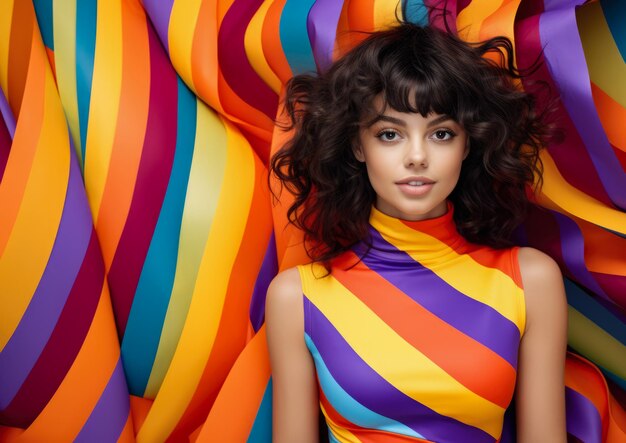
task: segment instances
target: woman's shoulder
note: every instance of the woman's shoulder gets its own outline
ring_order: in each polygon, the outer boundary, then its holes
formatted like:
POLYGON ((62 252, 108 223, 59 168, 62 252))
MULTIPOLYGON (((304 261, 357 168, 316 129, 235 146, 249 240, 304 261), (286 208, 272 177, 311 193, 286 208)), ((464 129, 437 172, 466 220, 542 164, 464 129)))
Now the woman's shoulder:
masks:
POLYGON ((564 290, 562 273, 556 261, 547 254, 534 248, 528 247, 520 247, 518 253, 518 260, 524 291, 528 316, 527 327, 536 320, 556 323, 560 319, 567 318, 567 302, 564 290))
POLYGON ((536 281, 541 281, 547 278, 553 279, 558 278, 559 280, 562 278, 560 268, 554 259, 547 254, 537 249, 530 247, 519 247, 517 252, 518 262, 523 281, 528 281, 532 283, 536 281))
POLYGON ((267 289, 267 296, 265 300, 265 313, 266 319, 279 318, 283 318, 291 316, 302 309, 302 285, 299 272, 298 267, 293 267, 280 272, 275 276, 267 289))

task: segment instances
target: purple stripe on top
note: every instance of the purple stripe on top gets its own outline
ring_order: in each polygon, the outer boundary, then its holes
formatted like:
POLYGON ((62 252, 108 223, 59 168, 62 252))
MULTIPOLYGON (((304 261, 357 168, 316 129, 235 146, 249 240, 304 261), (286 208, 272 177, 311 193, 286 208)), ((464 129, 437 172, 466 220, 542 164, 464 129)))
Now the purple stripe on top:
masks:
POLYGON ((544 6, 544 11, 550 11, 558 9, 568 8, 572 8, 578 5, 584 4, 587 0, 543 0, 544 6))
POLYGON ((129 394, 123 370, 122 363, 120 357, 110 379, 101 396, 85 424, 76 438, 74 442, 96 443, 100 442, 105 443, 118 441, 128 419, 130 410, 129 394))
POLYGON ((0 90, 0 114, 1 114, 7 129, 10 135, 11 139, 15 138, 14 137, 16 126, 16 122, 9 104, 2 90, 0 90))
MULTIPOLYGON (((429 269, 417 262, 406 253, 388 242, 374 229, 370 228, 373 248, 362 259, 363 263, 415 301, 451 326, 489 348, 511 364, 513 368, 517 368, 517 357, 520 335, 518 327, 491 306, 477 301, 457 290, 429 269)), ((355 251, 360 257, 364 251, 357 247, 355 251)))
POLYGON ((319 71, 324 71, 331 65, 334 47, 337 26, 343 5, 343 0, 317 0, 309 12, 307 19, 307 29, 316 64, 319 71))
POLYGON ((555 211, 551 211, 559 226, 560 232, 562 255, 567 267, 576 280, 599 296, 607 300, 611 300, 594 278, 587 268, 584 259, 584 248, 585 250, 584 238, 577 224, 569 218, 555 211))
POLYGON ((274 233, 273 230, 269 239, 264 258, 255 283, 253 293, 251 298, 249 312, 250 320, 255 331, 259 330, 263 323, 265 318, 265 303, 267 290, 271 281, 278 272, 277 252, 274 233))
POLYGON ((305 331, 313 341, 322 359, 335 380, 350 396, 370 410, 404 424, 431 441, 476 443, 483 442, 494 442, 495 438, 480 429, 463 423, 453 418, 442 415, 413 399, 391 384, 367 364, 352 348, 319 309, 304 296, 304 311, 309 313, 309 324, 305 326, 305 331))
POLYGON ((612 202, 622 209, 626 209, 626 173, 622 170, 621 165, 607 138, 597 113, 591 91, 590 80, 581 41, 578 31, 574 5, 581 1, 568 1, 572 6, 568 8, 565 7, 541 14, 539 23, 540 37, 548 67, 561 93, 562 100, 583 141, 601 181, 612 202))
POLYGON ((165 50, 169 53, 168 31, 170 18, 174 0, 142 0, 142 4, 150 19, 154 27, 165 50))
POLYGON ((36 290, 20 322, 0 356, 0 409, 5 409, 19 390, 39 357, 55 327, 80 268, 90 239, 92 228, 92 219, 86 200, 81 174, 75 157, 72 152, 70 160, 69 180, 65 202, 56 238, 46 267, 36 290))
POLYGON ((583 395, 568 387, 565 388, 566 406, 566 424, 567 432, 573 435, 586 443, 601 443, 602 439, 602 423, 600 415, 592 402, 583 395))

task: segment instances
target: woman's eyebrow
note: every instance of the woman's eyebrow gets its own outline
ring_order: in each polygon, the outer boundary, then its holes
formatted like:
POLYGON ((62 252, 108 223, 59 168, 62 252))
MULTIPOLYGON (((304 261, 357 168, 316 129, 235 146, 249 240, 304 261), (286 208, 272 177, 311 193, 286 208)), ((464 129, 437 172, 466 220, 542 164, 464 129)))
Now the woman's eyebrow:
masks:
POLYGON ((451 116, 447 115, 442 115, 428 122, 427 127, 432 127, 449 120, 453 120, 451 116))
POLYGON ((379 121, 384 121, 399 125, 404 127, 408 125, 406 123, 404 120, 392 117, 387 115, 382 114, 378 114, 375 118, 368 122, 367 127, 371 126, 379 121))
MULTIPOLYGON (((399 125, 405 127, 408 125, 404 120, 387 115, 383 114, 378 114, 377 116, 368 122, 366 126, 369 127, 380 121, 384 121, 399 125)), ((444 114, 428 122, 427 126, 428 128, 432 127, 449 120, 455 120, 450 116, 444 114)))

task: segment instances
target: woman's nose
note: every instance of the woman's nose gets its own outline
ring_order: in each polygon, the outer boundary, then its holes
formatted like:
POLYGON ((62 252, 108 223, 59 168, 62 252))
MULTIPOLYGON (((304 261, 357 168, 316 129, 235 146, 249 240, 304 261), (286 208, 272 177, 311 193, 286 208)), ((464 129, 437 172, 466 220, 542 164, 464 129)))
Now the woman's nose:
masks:
POLYGON ((425 141, 419 139, 410 140, 407 144, 407 150, 405 159, 405 163, 407 167, 413 167, 420 166, 424 167, 427 166, 427 154, 426 150, 425 141))

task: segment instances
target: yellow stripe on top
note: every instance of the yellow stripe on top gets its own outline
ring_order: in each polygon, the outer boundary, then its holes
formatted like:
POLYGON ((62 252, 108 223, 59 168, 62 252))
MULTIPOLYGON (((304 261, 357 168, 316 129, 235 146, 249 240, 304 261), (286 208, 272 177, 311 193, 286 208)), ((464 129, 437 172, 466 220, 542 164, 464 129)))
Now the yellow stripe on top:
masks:
MULTIPOLYGON (((401 392, 442 415, 453 417, 457 420, 481 429, 496 438, 501 434, 501 423, 491 420, 484 422, 476 417, 486 417, 503 416, 504 409, 469 390, 401 337, 386 323, 332 276, 321 279, 308 278, 306 296, 326 317, 335 327, 354 350, 370 367, 401 392), (456 392, 455 397, 463 398, 464 405, 449 405, 449 395, 442 396, 440 392, 456 392), (420 374, 420 377, 398 377, 398 368, 402 368, 401 374, 420 374), (468 411, 467 415, 459 416, 458 411, 468 411)), ((324 275, 324 268, 320 265, 313 265, 313 275, 324 275)))
POLYGON ((5 0, 2 4, 2 9, 4 10, 0 15, 0 88, 8 94, 8 66, 10 42, 12 15, 13 17, 13 1, 9 0, 5 0))
POLYGON ((98 2, 97 15, 97 27, 93 76, 84 162, 85 166, 85 184, 90 205, 94 220, 98 220, 98 215, 109 169, 110 159, 116 130, 117 118, 119 108, 122 79, 122 10, 121 1, 114 1, 98 2))
POLYGON ((570 214, 576 217, 607 229, 626 234, 626 214, 618 210, 611 208, 569 184, 561 175, 555 161, 545 149, 540 155, 544 169, 542 189, 536 194, 538 202, 544 207, 555 210, 566 215, 570 214))
POLYGON ((401 5, 397 0, 374 0, 373 16, 374 24, 374 28, 377 30, 381 30, 392 27, 397 24, 396 14, 402 16, 401 5))
POLYGON ((390 239, 383 232, 402 232, 407 230, 406 226, 399 220, 388 217, 384 220, 376 219, 370 221, 372 225, 386 240, 418 262, 427 267, 428 263, 418 259, 417 255, 411 252, 411 245, 422 242, 429 244, 440 243, 442 252, 450 255, 449 261, 454 262, 456 266, 435 266, 430 270, 458 291, 475 300, 489 306, 516 325, 521 335, 523 331, 523 324, 520 320, 520 307, 524 302, 524 296, 523 289, 519 287, 511 277, 501 270, 484 266, 477 262, 467 254, 459 254, 452 248, 432 236, 416 230, 411 230, 409 239, 390 239), (494 296, 493 288, 501 288, 501 292, 510 296, 504 297, 494 296))
POLYGON ((188 0, 184 2, 178 1, 173 2, 172 9, 170 13, 168 31, 168 41, 169 55, 173 65, 181 77, 183 78, 193 91, 197 91, 197 87, 193 82, 191 61, 192 63, 192 51, 199 12, 202 4, 202 0, 188 0))
POLYGON ((55 1, 53 5, 53 29, 55 53, 55 65, 58 90, 73 137, 75 150, 82 164, 82 157, 78 105, 76 67, 76 13, 77 6, 75 0, 70 1, 55 1))
POLYGON ((485 20, 494 13, 502 6, 504 0, 473 0, 470 4, 459 13, 457 17, 457 27, 460 35, 464 40, 472 42, 480 41, 481 29, 485 20))

